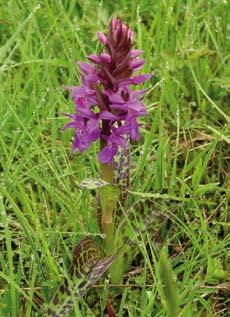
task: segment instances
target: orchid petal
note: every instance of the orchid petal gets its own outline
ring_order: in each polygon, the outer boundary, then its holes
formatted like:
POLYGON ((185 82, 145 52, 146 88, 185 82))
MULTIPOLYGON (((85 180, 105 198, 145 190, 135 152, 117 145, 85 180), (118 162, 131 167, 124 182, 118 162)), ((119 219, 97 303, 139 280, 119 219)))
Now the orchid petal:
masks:
POLYGON ((116 145, 110 145, 105 147, 100 151, 99 156, 99 161, 104 164, 109 163, 107 164, 112 164, 113 159, 117 152, 118 148, 118 146, 116 145))
POLYGON ((100 111, 99 117, 100 119, 111 120, 117 120, 117 116, 116 116, 110 112, 108 111, 102 111, 101 113, 100 111))
POLYGON ((130 62, 130 67, 134 70, 138 69, 144 65, 145 61, 146 60, 142 59, 138 58, 139 59, 135 59, 130 62))
POLYGON ((95 54, 91 54, 93 55, 88 55, 87 58, 92 62, 96 64, 100 64, 101 60, 99 56, 95 54))

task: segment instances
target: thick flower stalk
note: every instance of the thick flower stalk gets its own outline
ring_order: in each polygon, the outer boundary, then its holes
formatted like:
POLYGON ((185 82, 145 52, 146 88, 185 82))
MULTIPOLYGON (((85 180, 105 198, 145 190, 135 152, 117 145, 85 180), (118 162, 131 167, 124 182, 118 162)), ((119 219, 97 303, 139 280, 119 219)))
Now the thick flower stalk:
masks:
MULTIPOLYGON (((138 140, 140 136, 139 131, 138 117, 146 115, 146 109, 142 100, 145 90, 132 90, 131 87, 141 84, 152 76, 147 74, 133 74, 140 70, 144 64, 144 59, 140 57, 144 51, 133 49, 133 33, 127 24, 123 23, 120 18, 114 18, 110 23, 107 36, 101 32, 97 33, 98 40, 104 47, 98 55, 94 54, 87 56, 90 63, 81 62, 77 63, 80 69, 82 82, 81 86, 75 87, 65 87, 70 90, 75 104, 75 114, 66 114, 70 118, 70 122, 66 124, 64 128, 74 128, 73 153, 77 150, 81 153, 88 149, 93 142, 100 140, 100 150, 98 157, 100 162, 101 174, 102 179, 112 184, 113 174, 113 160, 118 150, 126 147, 127 139, 134 140, 138 140)), ((106 187, 100 191, 100 199, 102 210, 102 229, 106 236, 105 241, 105 247, 109 255, 114 251, 114 222, 113 217, 116 207, 116 194, 112 186, 106 187)))

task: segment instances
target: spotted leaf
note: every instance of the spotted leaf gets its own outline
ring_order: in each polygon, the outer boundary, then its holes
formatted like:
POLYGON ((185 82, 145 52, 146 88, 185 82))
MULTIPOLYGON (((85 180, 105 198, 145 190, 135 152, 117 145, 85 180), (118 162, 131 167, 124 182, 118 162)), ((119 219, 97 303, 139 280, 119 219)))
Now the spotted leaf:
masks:
POLYGON ((80 188, 85 189, 94 190, 98 188, 103 187, 109 184, 109 183, 101 179, 94 179, 86 178, 88 179, 84 179, 79 185, 80 188))

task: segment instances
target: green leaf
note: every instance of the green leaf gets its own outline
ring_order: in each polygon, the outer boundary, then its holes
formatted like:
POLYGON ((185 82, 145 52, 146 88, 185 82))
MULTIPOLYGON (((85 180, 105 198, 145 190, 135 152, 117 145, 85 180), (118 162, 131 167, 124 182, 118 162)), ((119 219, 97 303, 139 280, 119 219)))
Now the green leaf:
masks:
POLYGON ((216 190, 218 188, 219 184, 217 181, 216 183, 212 183, 199 185, 198 186, 196 190, 196 193, 200 195, 202 195, 206 193, 206 192, 210 192, 216 190))
POLYGON ((194 189, 196 189, 199 184, 200 180, 202 176, 202 159, 200 159, 197 165, 196 165, 194 173, 192 179, 192 184, 194 189))
POLYGON ((159 265, 159 271, 161 280, 163 287, 164 301, 167 311, 168 315, 166 316, 171 317, 177 317, 178 315, 178 301, 177 286, 173 271, 170 263, 163 249, 160 256, 159 265))
POLYGON ((223 266, 219 258, 211 257, 208 258, 208 263, 206 277, 206 281, 209 283, 215 283, 224 278, 225 276, 225 272, 223 268, 223 266))

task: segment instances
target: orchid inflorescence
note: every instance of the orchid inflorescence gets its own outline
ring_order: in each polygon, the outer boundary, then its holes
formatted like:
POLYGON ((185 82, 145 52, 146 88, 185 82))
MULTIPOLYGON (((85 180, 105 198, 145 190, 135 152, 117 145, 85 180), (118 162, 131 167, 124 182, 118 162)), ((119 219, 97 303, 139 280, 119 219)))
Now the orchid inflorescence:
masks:
POLYGON ((133 73, 141 68, 144 64, 145 60, 139 57, 143 52, 142 50, 136 50, 132 49, 133 33, 127 24, 122 23, 121 18, 114 18, 110 21, 108 36, 101 32, 97 32, 98 39, 105 48, 98 55, 94 54, 87 56, 88 60, 92 63, 78 62, 81 74, 82 86, 67 86, 66 88, 70 90, 75 104, 75 114, 65 114, 70 118, 70 122, 66 124, 64 128, 74 128, 73 153, 77 150, 82 153, 96 140, 100 139, 102 144, 98 159, 102 163, 107 163, 111 164, 119 148, 125 148, 127 137, 133 140, 139 140, 139 126, 137 122, 137 118, 147 114, 146 109, 141 98, 146 90, 131 90, 130 86, 141 84, 151 77, 151 75, 145 74, 133 76, 133 73))

